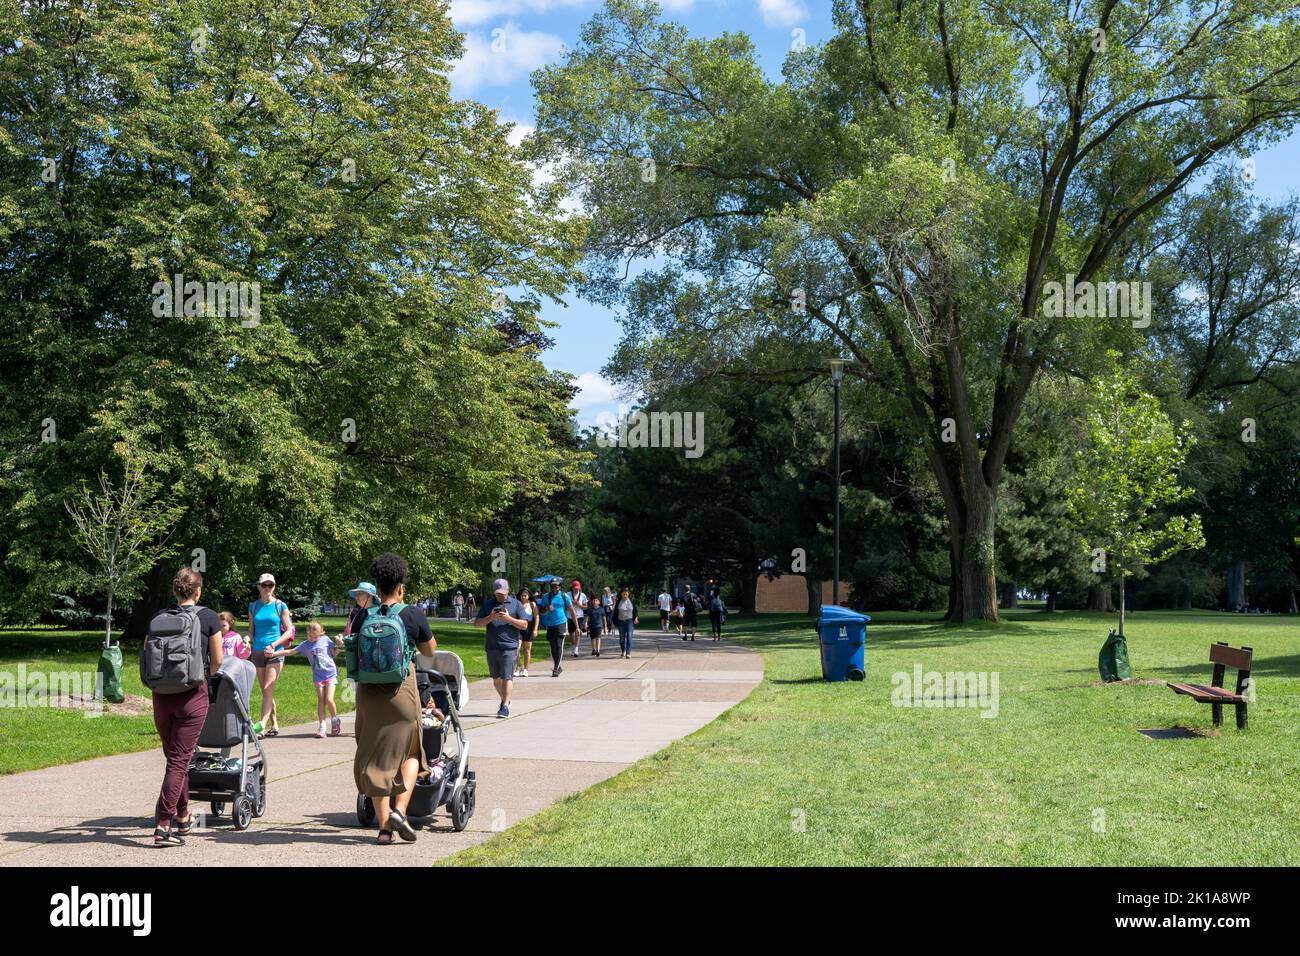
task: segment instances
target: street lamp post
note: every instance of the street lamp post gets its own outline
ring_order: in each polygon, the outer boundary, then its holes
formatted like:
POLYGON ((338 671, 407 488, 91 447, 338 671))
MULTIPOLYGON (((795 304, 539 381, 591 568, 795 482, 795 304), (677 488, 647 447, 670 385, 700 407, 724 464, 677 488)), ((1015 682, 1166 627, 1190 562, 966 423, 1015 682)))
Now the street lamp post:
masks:
POLYGON ((833 552, 833 604, 839 606, 840 564, 840 492, 841 478, 840 455, 840 390, 843 374, 844 359, 832 359, 830 363, 834 397, 834 525, 833 552))

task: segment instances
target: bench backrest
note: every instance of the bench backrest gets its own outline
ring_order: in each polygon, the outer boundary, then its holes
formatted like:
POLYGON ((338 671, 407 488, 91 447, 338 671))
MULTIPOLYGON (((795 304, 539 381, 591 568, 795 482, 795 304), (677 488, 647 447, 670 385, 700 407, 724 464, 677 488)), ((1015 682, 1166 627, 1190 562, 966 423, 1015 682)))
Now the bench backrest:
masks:
POLYGON ((1240 670, 1249 671, 1251 667, 1253 652, 1251 647, 1234 648, 1222 642, 1210 645, 1210 659, 1212 663, 1224 665, 1240 670))

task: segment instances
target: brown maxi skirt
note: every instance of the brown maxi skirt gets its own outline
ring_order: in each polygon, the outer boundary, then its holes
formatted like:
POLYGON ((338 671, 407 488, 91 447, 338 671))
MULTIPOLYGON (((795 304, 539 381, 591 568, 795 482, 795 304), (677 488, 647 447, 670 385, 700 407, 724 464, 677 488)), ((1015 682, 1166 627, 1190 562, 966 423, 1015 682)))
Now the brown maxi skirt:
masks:
POLYGON ((408 757, 419 756, 421 774, 429 771, 421 745, 419 697, 413 669, 402 684, 356 684, 355 734, 357 749, 354 761, 354 779, 359 792, 371 797, 396 796, 404 791, 400 771, 401 765, 408 757))

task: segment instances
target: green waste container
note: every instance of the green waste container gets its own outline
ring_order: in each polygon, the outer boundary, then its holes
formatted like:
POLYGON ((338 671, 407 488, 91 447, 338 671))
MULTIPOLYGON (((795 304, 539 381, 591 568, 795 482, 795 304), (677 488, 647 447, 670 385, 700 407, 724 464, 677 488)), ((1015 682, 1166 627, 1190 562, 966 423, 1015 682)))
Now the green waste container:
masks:
POLYGON ((122 674, 123 658, 120 646, 116 644, 102 649, 98 664, 98 671, 102 676, 103 695, 105 700, 112 703, 124 703, 125 696, 122 686, 122 674))
POLYGON ((1107 682, 1126 680, 1131 679, 1131 672, 1126 641, 1124 637, 1111 629, 1099 655, 1099 669, 1101 680, 1107 682))

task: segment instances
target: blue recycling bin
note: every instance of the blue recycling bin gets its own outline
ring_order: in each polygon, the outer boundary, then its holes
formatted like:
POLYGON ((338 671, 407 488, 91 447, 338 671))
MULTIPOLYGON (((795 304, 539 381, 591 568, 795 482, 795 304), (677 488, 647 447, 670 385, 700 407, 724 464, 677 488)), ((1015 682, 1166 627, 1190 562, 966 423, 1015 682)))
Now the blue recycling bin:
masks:
POLYGON ((868 616, 834 605, 822 605, 816 625, 819 636, 823 677, 827 682, 860 681, 865 679, 865 633, 868 616))

